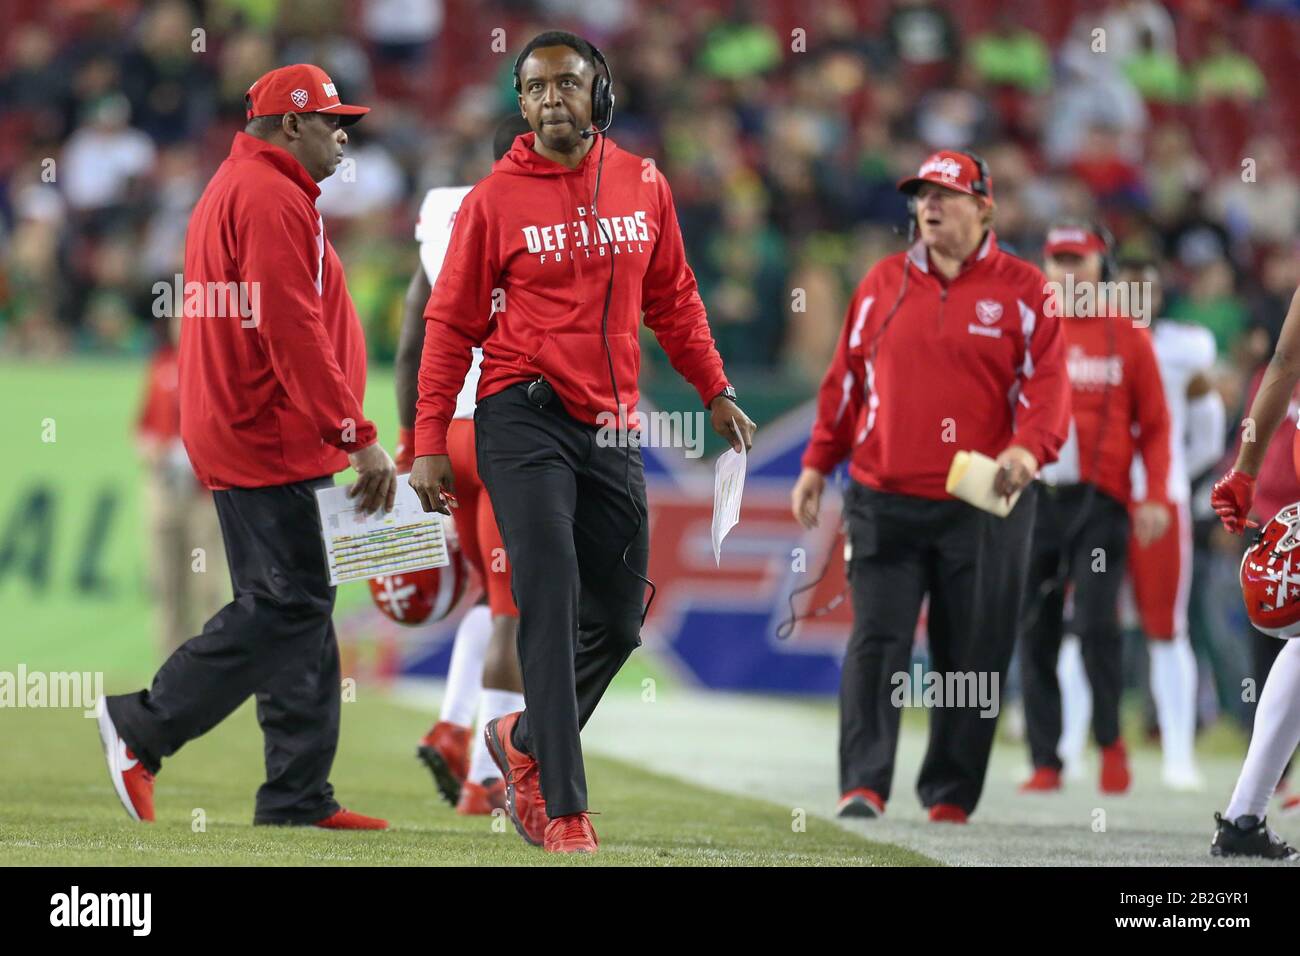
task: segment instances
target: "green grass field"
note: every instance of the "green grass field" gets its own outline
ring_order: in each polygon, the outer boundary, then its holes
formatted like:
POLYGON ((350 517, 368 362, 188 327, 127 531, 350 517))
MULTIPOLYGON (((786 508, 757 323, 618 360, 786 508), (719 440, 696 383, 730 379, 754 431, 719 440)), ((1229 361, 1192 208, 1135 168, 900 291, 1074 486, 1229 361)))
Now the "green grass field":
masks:
POLYGON ((414 743, 427 728, 427 716, 361 687, 357 701, 343 706, 343 736, 332 780, 344 806, 389 819, 393 829, 378 833, 335 833, 309 828, 254 828, 251 824, 253 796, 262 776, 261 739, 251 704, 245 706, 212 733, 190 744, 165 765, 156 788, 158 822, 148 826, 128 820, 109 783, 94 722, 76 710, 16 709, 3 715, 8 770, 0 779, 0 863, 11 865, 555 865, 824 865, 867 866, 931 864, 923 855, 865 839, 809 815, 804 832, 795 832, 790 809, 763 801, 726 796, 608 759, 589 758, 589 785, 601 847, 596 858, 557 858, 524 843, 505 819, 459 817, 437 797, 427 772, 414 757, 414 743), (196 810, 206 818, 206 831, 195 832, 196 810))

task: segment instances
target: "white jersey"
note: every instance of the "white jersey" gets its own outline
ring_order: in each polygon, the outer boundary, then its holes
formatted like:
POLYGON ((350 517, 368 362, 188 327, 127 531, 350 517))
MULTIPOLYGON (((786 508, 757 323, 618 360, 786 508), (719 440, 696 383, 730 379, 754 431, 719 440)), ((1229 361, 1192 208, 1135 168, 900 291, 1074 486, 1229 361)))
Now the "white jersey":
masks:
MULTIPOLYGON (((428 190, 421 205, 415 231, 421 261, 431 286, 435 285, 448 249, 455 219, 463 200, 473 187, 441 187, 428 190)), ((476 404, 476 396, 483 354, 481 348, 474 348, 472 363, 456 403, 453 419, 472 419, 476 404)))
MULTIPOLYGON (((1159 320, 1152 326, 1152 341, 1163 384, 1170 417, 1170 435, 1171 453, 1167 494, 1170 501, 1183 504, 1190 499, 1190 476, 1187 463, 1188 429, 1188 386, 1195 377, 1212 369, 1216 358, 1216 348, 1213 334, 1205 328, 1170 320, 1159 320)), ((1145 501, 1147 485, 1145 469, 1139 455, 1134 456, 1131 474, 1134 501, 1145 501)))

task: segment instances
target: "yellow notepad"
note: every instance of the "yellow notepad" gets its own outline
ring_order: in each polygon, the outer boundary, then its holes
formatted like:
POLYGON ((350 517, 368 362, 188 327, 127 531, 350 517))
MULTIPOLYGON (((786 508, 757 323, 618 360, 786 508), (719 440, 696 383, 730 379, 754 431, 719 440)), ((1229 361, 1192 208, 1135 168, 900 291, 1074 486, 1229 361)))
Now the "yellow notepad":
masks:
POLYGON ((1022 492, 1018 491, 1009 499, 994 492, 994 480, 999 467, 993 459, 979 452, 958 451, 954 457, 946 480, 946 489, 949 494, 976 507, 1001 517, 1007 517, 1022 492))

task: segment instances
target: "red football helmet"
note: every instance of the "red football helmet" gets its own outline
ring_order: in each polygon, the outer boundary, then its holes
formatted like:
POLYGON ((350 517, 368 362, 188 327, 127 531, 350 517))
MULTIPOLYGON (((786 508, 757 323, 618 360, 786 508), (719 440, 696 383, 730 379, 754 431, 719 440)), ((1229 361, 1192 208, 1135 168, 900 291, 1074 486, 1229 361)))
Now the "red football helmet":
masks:
POLYGON ((369 581, 372 598, 380 611, 399 624, 416 626, 441 620, 455 607, 465 591, 470 577, 469 567, 458 547, 449 539, 451 564, 440 567, 378 576, 369 581))
POLYGON ((1240 579, 1248 617, 1254 626, 1264 633, 1279 638, 1290 638, 1300 635, 1300 501, 1284 507, 1262 527, 1258 541, 1244 554, 1240 569, 1240 579))

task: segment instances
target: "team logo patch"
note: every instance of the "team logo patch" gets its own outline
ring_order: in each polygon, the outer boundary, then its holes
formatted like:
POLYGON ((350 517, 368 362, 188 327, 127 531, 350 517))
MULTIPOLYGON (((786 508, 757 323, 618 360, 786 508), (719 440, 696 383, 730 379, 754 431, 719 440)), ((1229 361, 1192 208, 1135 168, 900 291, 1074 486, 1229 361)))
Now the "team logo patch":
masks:
POLYGON ((976 313, 979 320, 985 325, 992 325, 998 321, 1001 317, 1003 312, 1003 308, 1000 302, 985 299, 977 301, 976 306, 976 313))
POLYGON ((303 89, 296 89, 291 92, 290 96, 293 103, 300 109, 306 105, 308 100, 308 92, 303 89))

